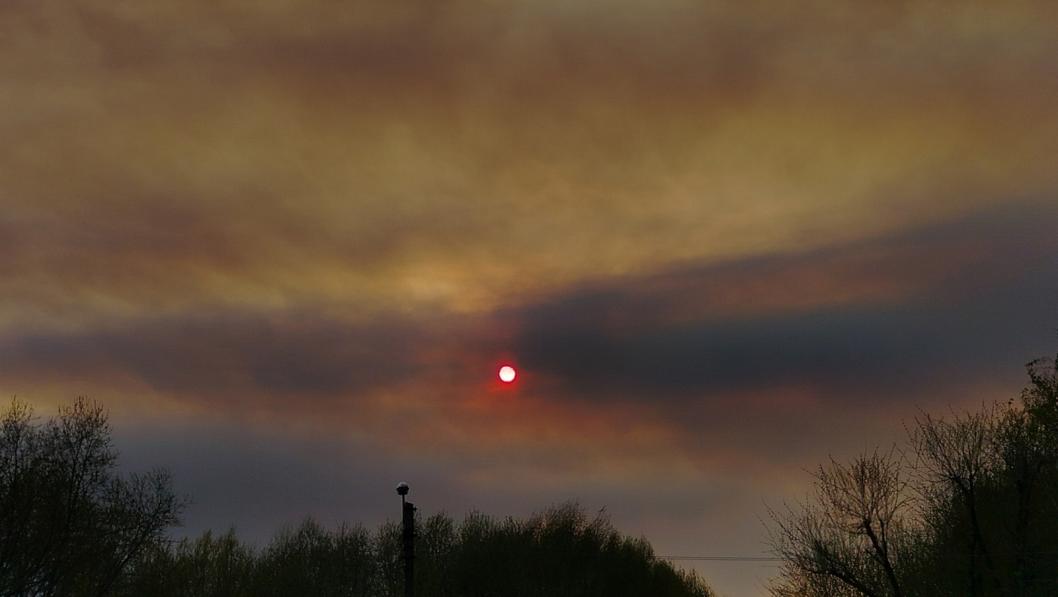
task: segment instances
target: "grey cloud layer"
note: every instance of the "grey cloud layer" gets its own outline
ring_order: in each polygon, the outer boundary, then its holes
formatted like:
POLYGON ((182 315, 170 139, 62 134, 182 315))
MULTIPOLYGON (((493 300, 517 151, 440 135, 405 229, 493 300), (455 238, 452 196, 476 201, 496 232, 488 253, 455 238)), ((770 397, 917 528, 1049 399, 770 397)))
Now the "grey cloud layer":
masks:
POLYGON ((484 316, 444 314, 414 317, 397 313, 360 321, 308 309, 272 312, 223 311, 118 322, 83 332, 17 331, 0 338, 0 352, 9 384, 73 373, 82 376, 132 375, 156 390, 193 401, 275 396, 272 406, 282 408, 281 397, 312 395, 322 403, 290 405, 290 415, 420 379, 443 380, 465 390, 504 353, 516 359, 547 394, 592 400, 681 400, 734 391, 806 384, 825 394, 846 393, 869 382, 875 391, 905 389, 937 376, 955 374, 985 377, 1039 355, 1058 325, 1058 247, 1053 231, 1058 218, 1054 209, 1035 201, 885 238, 799 255, 781 255, 586 283, 544 300, 484 316), (910 276, 904 296, 857 297, 856 302, 832 302, 829 297, 865 278, 910 276), (760 311, 739 312, 726 294, 748 303, 772 293, 794 296, 820 287, 815 303, 782 311, 767 304, 760 311))
POLYGON ((880 392, 905 390, 952 374, 983 378, 1012 369, 1049 345, 1058 326, 1058 243, 1054 234, 1058 213, 1048 201, 1010 206, 881 239, 799 255, 771 257, 717 266, 690 268, 603 284, 566 294, 515 315, 525 331, 518 350, 528 368, 552 373, 574 395, 613 397, 631 394, 655 400, 802 383, 827 394, 867 398, 880 392), (866 299, 852 304, 827 304, 776 312, 733 314, 721 308, 710 314, 709 301, 731 281, 744 282, 744 271, 759 280, 775 279, 777 283, 760 289, 794 299, 806 289, 783 284, 818 285, 835 294, 858 278, 912 273, 923 270, 927 276, 915 279, 909 297, 866 299), (668 312, 686 310, 688 304, 703 303, 698 321, 665 321, 668 312), (829 265, 849 259, 861 269, 850 280, 843 270, 834 271, 829 265), (808 265, 817 274, 784 280, 783 272, 808 265))

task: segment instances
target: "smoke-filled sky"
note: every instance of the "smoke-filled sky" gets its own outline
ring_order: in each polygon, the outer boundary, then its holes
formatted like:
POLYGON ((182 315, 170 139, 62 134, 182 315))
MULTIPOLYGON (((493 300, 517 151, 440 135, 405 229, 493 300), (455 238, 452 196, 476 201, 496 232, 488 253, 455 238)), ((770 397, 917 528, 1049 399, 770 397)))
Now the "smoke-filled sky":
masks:
MULTIPOLYGON (((568 499, 608 512, 620 529, 649 538, 663 555, 762 555, 766 506, 803 497, 815 462, 896 441, 918 409, 943 412, 1017 394, 1025 362, 1058 348, 1058 17, 1049 2, 888 2, 496 1, 350 2, 269 0, 76 2, 5 0, 0 15, 0 392, 25 398, 43 415, 80 394, 109 407, 126 469, 167 466, 192 502, 181 534, 232 525, 255 541, 306 515, 375 523, 398 514, 395 482, 406 479, 422 512, 524 514, 568 499), (503 361, 519 367, 516 385, 500 388, 494 374, 503 361)), ((758 596, 771 570, 754 563, 703 563, 697 566, 722 595, 758 596)))

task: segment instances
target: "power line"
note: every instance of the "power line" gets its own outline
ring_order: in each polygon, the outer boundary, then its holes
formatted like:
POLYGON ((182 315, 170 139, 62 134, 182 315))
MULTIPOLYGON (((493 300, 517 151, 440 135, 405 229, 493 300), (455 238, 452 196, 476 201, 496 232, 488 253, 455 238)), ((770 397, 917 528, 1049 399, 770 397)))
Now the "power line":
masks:
POLYGON ((782 558, 766 556, 656 556, 660 559, 674 561, 713 561, 736 562, 782 562, 782 558))

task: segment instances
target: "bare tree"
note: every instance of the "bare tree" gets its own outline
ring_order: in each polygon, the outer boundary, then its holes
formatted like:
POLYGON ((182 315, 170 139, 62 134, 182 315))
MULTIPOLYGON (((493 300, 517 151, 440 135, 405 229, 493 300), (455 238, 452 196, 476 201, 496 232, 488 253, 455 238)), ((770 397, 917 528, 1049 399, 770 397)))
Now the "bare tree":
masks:
POLYGON ((1058 508, 1058 375, 1053 362, 1040 360, 1028 364, 1030 383, 1019 400, 945 418, 922 414, 909 432, 910 458, 896 458, 895 453, 863 455, 846 465, 832 461, 816 473, 815 493, 807 505, 773 514, 772 544, 785 563, 772 593, 776 595, 945 596, 959 597, 1058 595, 1058 508))
POLYGON ((893 451, 882 453, 877 451, 857 457, 847 466, 834 460, 816 472, 814 501, 799 508, 787 508, 784 513, 772 512, 773 523, 772 543, 775 550, 785 561, 778 584, 771 591, 776 595, 859 595, 875 597, 904 595, 900 573, 904 547, 914 541, 914 532, 908 524, 909 495, 901 458, 893 451))
MULTIPOLYGON (((951 524, 952 516, 929 516, 930 512, 942 512, 957 504, 963 508, 969 527, 968 566, 969 596, 981 594, 982 575, 991 579, 999 593, 1003 592, 981 520, 980 506, 982 494, 986 487, 993 484, 999 461, 999 448, 996 441, 998 416, 994 406, 980 412, 954 416, 951 420, 939 419, 926 414, 916 419, 916 428, 911 434, 911 442, 917 457, 915 469, 918 479, 916 486, 927 521, 946 526, 951 524)), ((934 527, 933 533, 942 534, 950 529, 934 527)))

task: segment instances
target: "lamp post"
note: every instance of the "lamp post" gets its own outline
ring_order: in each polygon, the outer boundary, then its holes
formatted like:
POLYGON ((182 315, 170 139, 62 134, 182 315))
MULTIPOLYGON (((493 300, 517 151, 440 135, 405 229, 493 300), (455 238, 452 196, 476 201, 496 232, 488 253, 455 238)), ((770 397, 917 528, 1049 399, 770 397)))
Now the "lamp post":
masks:
POLYGON ((413 503, 406 501, 405 497, 410 489, 408 483, 400 482, 396 489, 402 500, 402 538, 404 565, 404 597, 414 597, 414 578, 413 567, 414 563, 415 507, 413 503))

